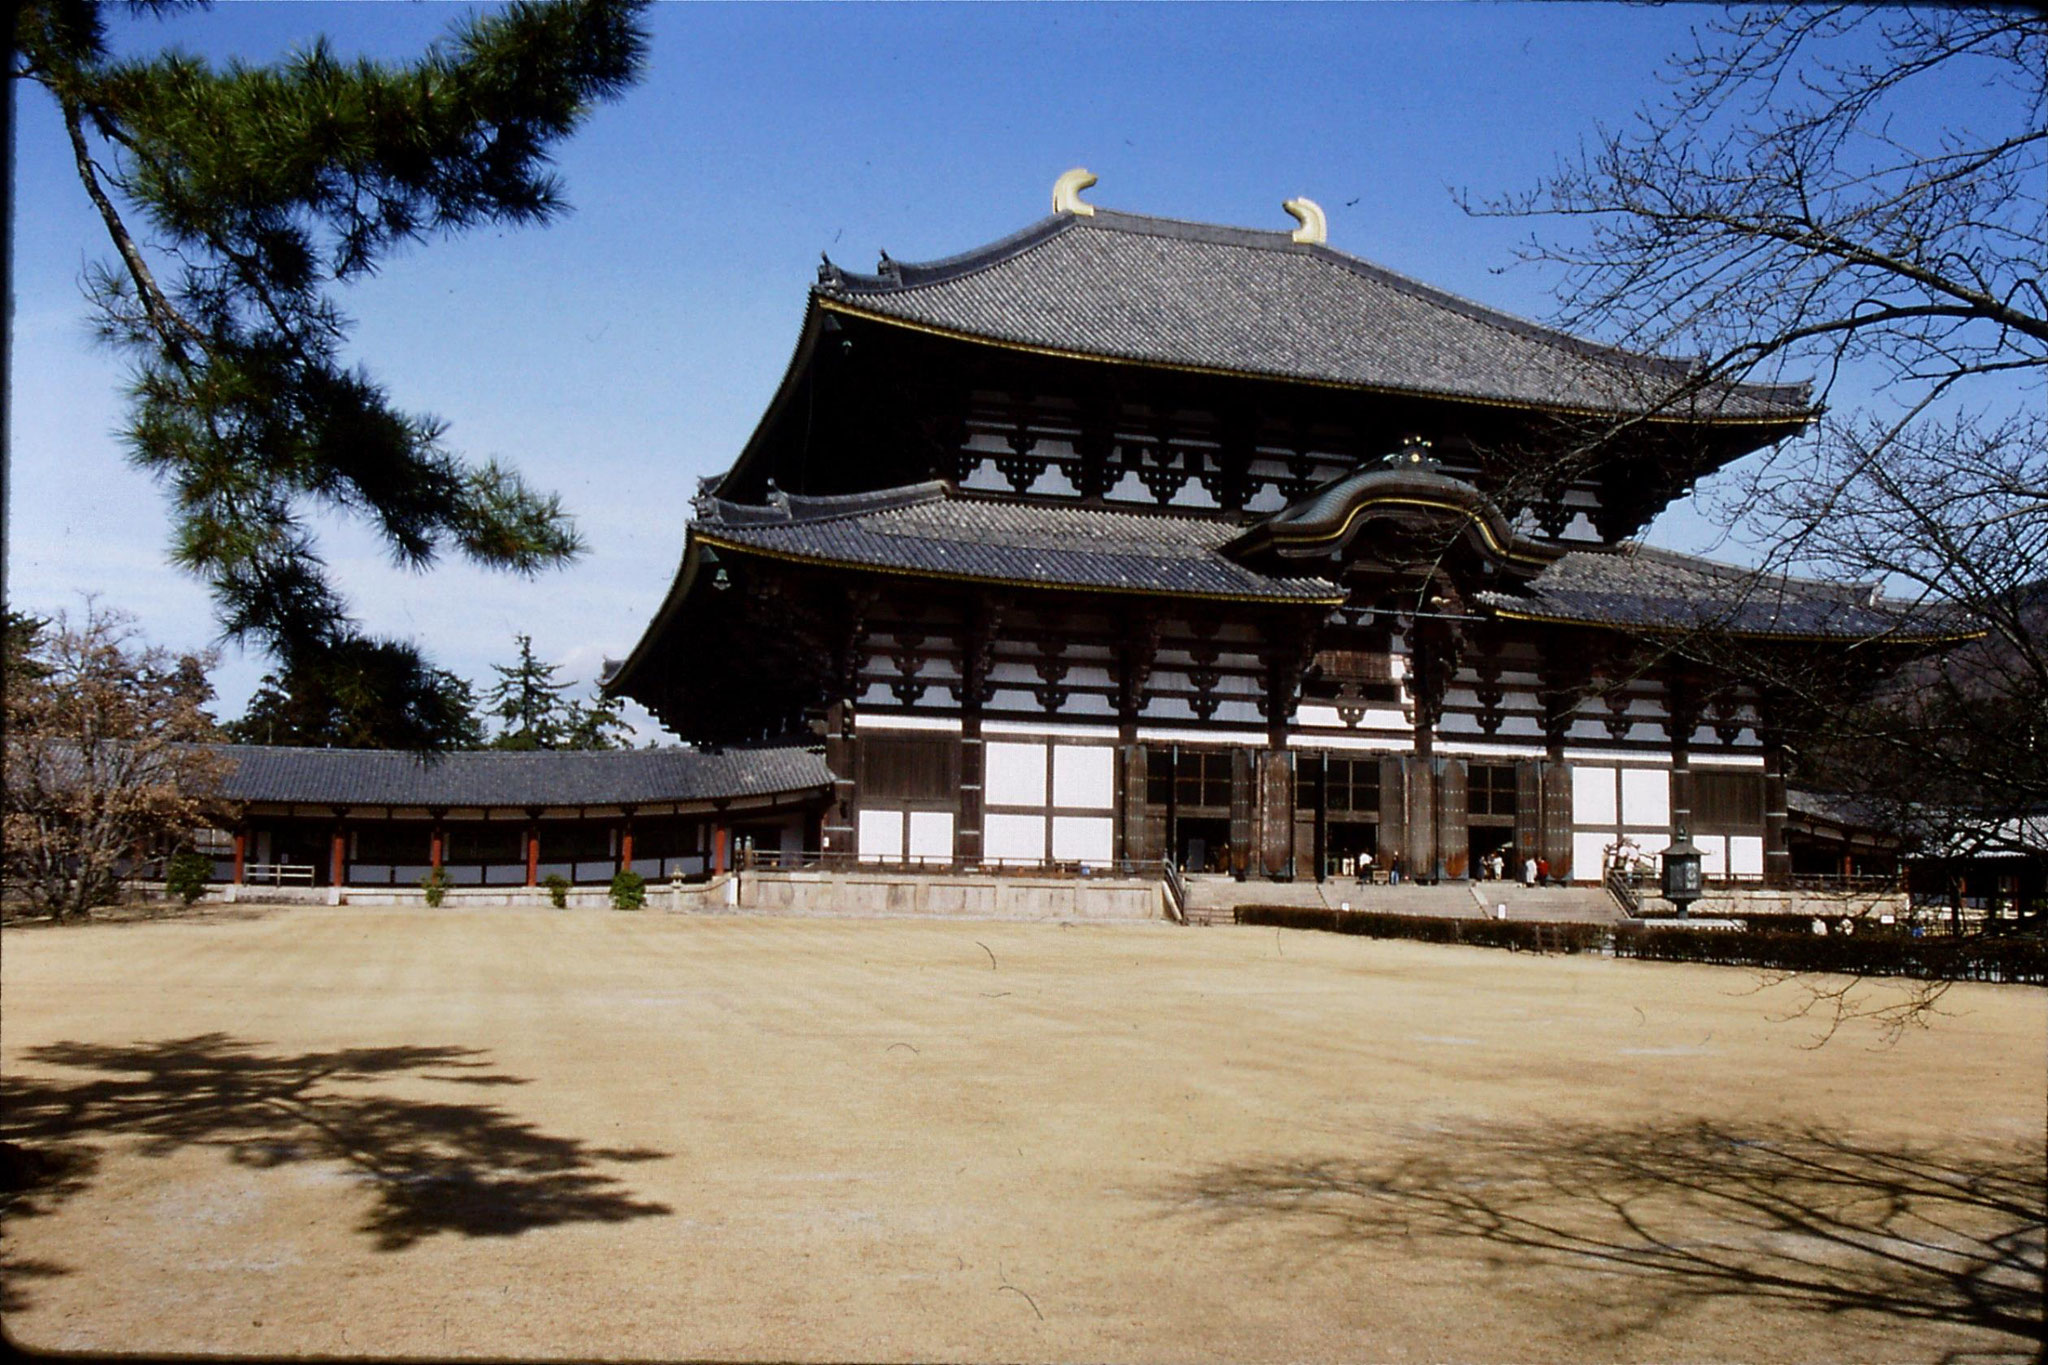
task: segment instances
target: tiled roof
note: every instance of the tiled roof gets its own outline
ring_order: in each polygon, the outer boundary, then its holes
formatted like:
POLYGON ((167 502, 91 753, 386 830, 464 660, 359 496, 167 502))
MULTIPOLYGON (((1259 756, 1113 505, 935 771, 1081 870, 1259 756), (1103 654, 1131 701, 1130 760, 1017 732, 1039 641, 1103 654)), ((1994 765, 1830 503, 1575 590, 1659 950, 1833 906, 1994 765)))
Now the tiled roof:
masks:
POLYGON ((788 499, 767 507, 714 503, 711 515, 694 523, 698 539, 810 562, 986 582, 1282 602, 1338 601, 1343 590, 1317 577, 1274 577, 1239 565, 1218 552, 1239 529, 1227 521, 1078 507, 1020 504, 948 495, 944 485, 936 483, 892 491, 892 496, 788 499))
MULTIPOLYGON (((885 261, 885 273, 867 277, 827 266, 815 294, 827 303, 939 330, 1071 354, 1574 411, 1638 412, 1662 405, 1688 372, 1686 363, 1596 345, 1463 299, 1322 245, 1293 242, 1289 233, 1217 227, 1097 209, 1089 218, 1060 213, 982 249, 922 266, 885 261)), ((1805 387, 1718 386, 1670 408, 1675 417, 1798 421, 1808 408, 1805 387)))
POLYGON ((1841 584, 1752 571, 1695 557, 1630 544, 1610 549, 1572 551, 1531 579, 1524 593, 1483 592, 1478 599, 1505 613, 1547 620, 1668 630, 1708 630, 1755 636, 1932 639, 1968 632, 1960 623, 1887 603, 1873 585, 1841 584))
POLYGON ((233 761, 220 792, 230 800, 321 805, 420 806, 551 806, 643 804, 794 794, 829 786, 833 779, 820 754, 794 747, 739 749, 709 754, 682 748, 604 751, 454 752, 429 759, 404 751, 223 745, 216 748, 233 761))

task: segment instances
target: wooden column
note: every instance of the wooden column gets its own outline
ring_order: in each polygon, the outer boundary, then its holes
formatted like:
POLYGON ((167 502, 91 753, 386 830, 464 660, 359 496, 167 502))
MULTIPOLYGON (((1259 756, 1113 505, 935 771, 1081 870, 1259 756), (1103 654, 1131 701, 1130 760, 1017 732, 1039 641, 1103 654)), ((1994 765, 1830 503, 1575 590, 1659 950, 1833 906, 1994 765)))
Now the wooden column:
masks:
MULTIPOLYGON (((1552 878, 1568 881, 1572 874, 1573 846, 1573 799, 1571 766, 1561 760, 1545 762, 1542 774, 1542 839, 1537 855, 1548 861, 1552 878)), ((1590 869, 1586 875, 1597 880, 1598 869, 1590 869)))
POLYGON ((1690 746, 1702 714, 1697 687, 1684 676, 1676 676, 1667 681, 1666 694, 1667 727, 1671 744, 1672 767, 1670 781, 1670 833, 1675 840, 1681 830, 1689 837, 1693 831, 1694 782, 1690 762, 1690 746))
POLYGON ((539 880, 538 871, 540 856, 540 848, 537 824, 530 819, 524 830, 526 861, 525 885, 529 887, 536 886, 539 880))
POLYGON ((1152 822, 1147 796, 1149 781, 1149 762, 1147 745, 1130 742, 1120 750, 1121 796, 1118 841, 1121 857, 1128 862, 1148 862, 1163 856, 1162 842, 1152 822))
POLYGON ((441 871, 446 861, 446 833, 443 823, 446 813, 445 809, 430 809, 429 813, 433 820, 430 837, 430 866, 432 871, 437 872, 441 871))
POLYGON ((1269 879, 1294 876, 1294 795, 1295 775, 1291 752, 1284 748, 1274 748, 1259 755, 1259 868, 1269 879))
MULTIPOLYGON (((1325 752, 1317 754, 1313 783, 1311 854, 1314 866, 1314 878, 1318 883, 1326 880, 1330 858, 1328 838, 1328 782, 1329 754, 1325 752)), ((1297 782, 1301 781, 1301 774, 1297 771, 1297 782)))
POLYGON ((1790 858, 1786 832, 1789 818, 1782 743, 1773 735, 1766 735, 1764 746, 1764 886, 1785 887, 1790 885, 1790 858))
POLYGON ((963 714, 959 761, 959 807, 955 827, 955 860, 965 866, 979 866, 983 856, 985 765, 985 747, 982 735, 980 710, 978 706, 963 714))
POLYGON ((1520 759, 1516 764, 1517 800, 1513 865, 1510 871, 1512 879, 1519 880, 1523 864, 1529 859, 1536 857, 1543 844, 1543 762, 1533 759, 1520 759))
POLYGON ((634 859, 634 833, 631 811, 626 811, 620 833, 618 870, 623 871, 631 870, 634 859))
POLYGON ((233 837, 233 867, 232 880, 234 884, 240 885, 245 883, 247 845, 248 835, 245 827, 235 829, 233 837))
POLYGON ((1244 879, 1256 864, 1253 848, 1255 819, 1258 806, 1258 776, 1257 751, 1234 746, 1231 751, 1232 784, 1230 814, 1230 871, 1240 880, 1244 879))
POLYGON ((832 799, 823 815, 820 832, 820 851, 828 857, 837 855, 850 860, 856 851, 857 748, 853 735, 854 717, 852 703, 841 701, 827 707, 825 760, 833 776, 832 799))
POLYGON ((1436 795, 1437 835, 1434 875, 1440 879, 1463 880, 1469 875, 1470 838, 1468 827, 1469 800, 1467 763, 1463 758, 1447 757, 1434 760, 1434 773, 1438 788, 1436 795))
POLYGON ((1433 759, 1419 754, 1406 759, 1406 808, 1404 813, 1405 837, 1401 848, 1404 877, 1415 880, 1434 879, 1438 874, 1437 863, 1436 776, 1433 759))
POLYGON ((727 871, 728 857, 728 828, 721 820, 714 825, 712 845, 712 874, 717 875, 727 871))
MULTIPOLYGON (((1408 760, 1399 756, 1389 755, 1380 758, 1380 818, 1377 831, 1376 864, 1383 875, 1391 868, 1394 852, 1405 849, 1407 822, 1407 797, 1406 792, 1408 760)), ((1404 851, 1402 861, 1405 876, 1412 869, 1404 851)))
POLYGON ((337 823, 332 834, 330 856, 330 886, 339 887, 346 885, 347 858, 346 853, 346 830, 341 824, 337 823))

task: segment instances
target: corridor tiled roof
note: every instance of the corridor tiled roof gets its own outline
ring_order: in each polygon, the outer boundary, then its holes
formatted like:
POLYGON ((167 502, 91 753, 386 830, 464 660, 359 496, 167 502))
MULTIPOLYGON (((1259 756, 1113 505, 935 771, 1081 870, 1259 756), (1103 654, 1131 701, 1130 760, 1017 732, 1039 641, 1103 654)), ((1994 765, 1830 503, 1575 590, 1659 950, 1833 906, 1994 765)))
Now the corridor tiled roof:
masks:
POLYGON ((1098 209, 1091 217, 1058 213, 987 247, 924 265, 885 261, 885 274, 860 275, 827 265, 815 294, 827 305, 957 334, 1062 353, 1550 409, 1607 413, 1659 410, 1689 420, 1801 421, 1809 405, 1805 386, 1719 385, 1673 400, 1690 371, 1687 363, 1601 346, 1472 302, 1322 245, 1293 242, 1288 232, 1228 228, 1098 209))
POLYGON ((604 751, 456 752, 428 758, 406 751, 224 745, 214 747, 231 761, 219 793, 230 800, 318 805, 505 807, 646 804, 806 793, 831 784, 832 776, 820 754, 794 747, 735 749, 715 754, 675 748, 604 751))
POLYGON ((1506 614, 1544 620, 1620 626, 1656 631, 1697 630, 1770 637, 1939 639, 1971 634, 1968 624, 1946 614, 1907 610, 1904 603, 1887 602, 1873 585, 1834 583, 1755 571, 1683 554, 1634 545, 1609 549, 1573 551, 1540 572, 1520 594, 1494 591, 1479 594, 1479 600, 1506 614))
POLYGON ((936 483, 894 491, 890 498, 862 494, 846 499, 789 499, 790 509, 717 503, 693 528, 699 540, 814 563, 1018 585, 1285 602, 1339 602, 1343 590, 1318 577, 1274 577, 1245 567, 1218 553, 1239 529, 1229 522, 1176 515, 1002 502, 950 495, 936 483))

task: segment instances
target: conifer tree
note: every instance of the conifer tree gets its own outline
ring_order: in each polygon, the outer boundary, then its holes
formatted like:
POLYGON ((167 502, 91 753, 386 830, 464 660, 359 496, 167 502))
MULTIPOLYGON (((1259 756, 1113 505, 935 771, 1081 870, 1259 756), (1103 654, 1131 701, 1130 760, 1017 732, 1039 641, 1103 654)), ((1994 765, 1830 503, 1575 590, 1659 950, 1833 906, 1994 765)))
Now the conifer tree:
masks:
MULTIPOLYGON (((91 268, 86 283, 100 333, 132 363, 125 437, 131 460, 166 487, 174 513, 172 561, 209 584, 225 635, 271 652, 282 683, 340 692, 372 662, 383 681, 416 701, 439 692, 437 673, 411 645, 364 635, 318 553, 310 522, 323 511, 360 519, 374 528, 400 563, 423 570, 448 548, 484 565, 529 575, 572 559, 581 543, 559 502, 494 462, 470 462, 446 447, 440 420, 398 408, 382 385, 344 355, 349 326, 334 291, 371 275, 392 248, 476 226, 546 223, 565 209, 549 152, 590 110, 634 82, 643 59, 642 0, 527 0, 461 23, 417 61, 400 65, 342 59, 323 39, 272 65, 214 65, 180 52, 116 59, 106 33, 112 5, 96 0, 31 0, 17 12, 9 74, 40 86, 58 105, 82 188, 102 221, 119 263, 91 268)), ((451 747, 461 736, 433 728, 432 706, 412 706, 417 747, 451 747)), ((177 0, 140 0, 123 8, 134 16, 186 8, 177 0)))
POLYGON ((530 635, 516 634, 519 656, 514 665, 491 665, 499 680, 485 695, 487 713, 503 722, 503 729, 492 741, 492 747, 519 750, 562 748, 572 722, 571 705, 565 695, 573 684, 555 681, 559 666, 541 661, 534 654, 530 635))
POLYGON ((329 648, 317 669, 266 674, 241 718, 220 727, 228 739, 245 744, 426 750, 479 748, 485 744, 485 731, 471 684, 453 673, 420 665, 415 653, 389 642, 357 638, 329 648))

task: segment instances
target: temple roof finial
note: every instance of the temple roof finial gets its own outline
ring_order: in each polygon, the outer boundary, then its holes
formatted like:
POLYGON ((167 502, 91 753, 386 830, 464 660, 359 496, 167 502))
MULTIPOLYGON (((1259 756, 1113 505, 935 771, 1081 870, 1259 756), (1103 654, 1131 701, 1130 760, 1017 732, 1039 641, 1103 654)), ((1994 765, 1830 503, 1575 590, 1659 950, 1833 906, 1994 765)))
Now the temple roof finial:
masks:
POLYGON ((1098 183, 1098 177, 1084 168, 1076 167, 1067 171, 1058 177, 1053 188, 1052 205, 1054 213, 1067 213, 1079 216, 1092 216, 1095 211, 1093 206, 1082 201, 1079 197, 1080 192, 1098 183))
POLYGON ((1298 243, 1315 244, 1327 244, 1327 216, 1318 204, 1303 196, 1284 201, 1283 208, 1301 224, 1292 234, 1292 240, 1298 243))

